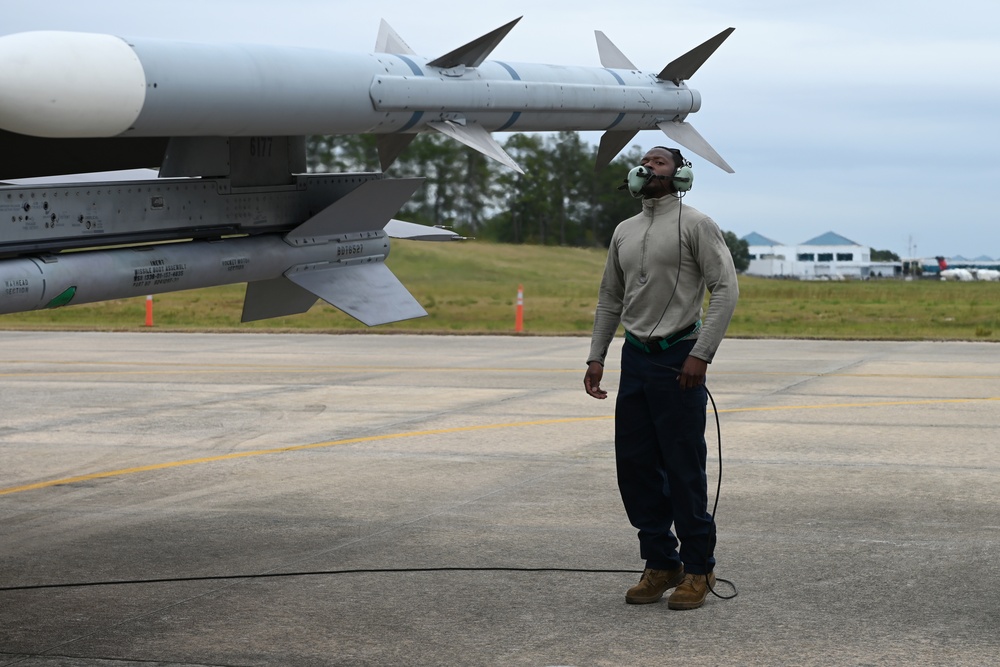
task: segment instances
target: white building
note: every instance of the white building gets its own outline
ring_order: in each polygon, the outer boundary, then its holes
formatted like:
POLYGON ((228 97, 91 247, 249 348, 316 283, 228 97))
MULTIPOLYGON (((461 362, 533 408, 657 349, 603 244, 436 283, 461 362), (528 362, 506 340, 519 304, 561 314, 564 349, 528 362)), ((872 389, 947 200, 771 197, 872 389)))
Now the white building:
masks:
POLYGON ((900 275, 902 271, 902 262, 871 262, 870 247, 863 246, 833 232, 829 232, 797 245, 787 245, 753 232, 742 238, 749 246, 750 262, 746 274, 770 277, 785 277, 801 279, 867 279, 873 277, 891 277, 900 275))

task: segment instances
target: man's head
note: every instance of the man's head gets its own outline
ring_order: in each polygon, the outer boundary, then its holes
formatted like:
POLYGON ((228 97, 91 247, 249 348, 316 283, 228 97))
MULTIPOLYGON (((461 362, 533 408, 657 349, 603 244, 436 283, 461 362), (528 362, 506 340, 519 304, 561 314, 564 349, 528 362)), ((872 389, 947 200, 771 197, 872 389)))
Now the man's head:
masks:
POLYGON ((650 179, 641 191, 643 196, 651 198, 657 198, 676 192, 672 179, 678 169, 687 162, 678 149, 658 146, 649 150, 639 163, 654 173, 654 178, 650 179))

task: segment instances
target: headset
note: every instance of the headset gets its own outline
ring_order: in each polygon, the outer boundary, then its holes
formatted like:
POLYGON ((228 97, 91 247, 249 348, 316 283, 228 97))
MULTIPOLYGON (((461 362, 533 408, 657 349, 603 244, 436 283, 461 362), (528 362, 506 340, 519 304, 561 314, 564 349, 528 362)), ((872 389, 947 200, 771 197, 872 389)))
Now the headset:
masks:
POLYGON ((655 174, 651 169, 642 165, 632 168, 624 180, 624 184, 617 189, 623 190, 627 188, 632 198, 640 198, 643 187, 653 179, 670 179, 677 196, 681 196, 692 188, 694 177, 691 163, 683 157, 679 150, 663 147, 658 147, 668 151, 672 156, 677 166, 673 175, 669 177, 655 174))

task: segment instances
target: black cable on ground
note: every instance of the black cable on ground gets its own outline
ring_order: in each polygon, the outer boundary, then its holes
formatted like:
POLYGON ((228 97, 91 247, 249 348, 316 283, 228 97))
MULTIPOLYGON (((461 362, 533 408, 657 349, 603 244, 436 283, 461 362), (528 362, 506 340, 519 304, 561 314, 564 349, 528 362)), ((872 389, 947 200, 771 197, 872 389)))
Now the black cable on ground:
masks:
POLYGON ((521 572, 619 574, 642 574, 642 570, 599 569, 542 567, 427 567, 423 568, 368 568, 298 572, 203 576, 189 577, 177 577, 125 580, 46 584, 0 587, 0 592, 40 590, 45 589, 169 583, 180 583, 202 581, 216 581, 250 579, 260 579, 351 574, 446 572, 521 572))

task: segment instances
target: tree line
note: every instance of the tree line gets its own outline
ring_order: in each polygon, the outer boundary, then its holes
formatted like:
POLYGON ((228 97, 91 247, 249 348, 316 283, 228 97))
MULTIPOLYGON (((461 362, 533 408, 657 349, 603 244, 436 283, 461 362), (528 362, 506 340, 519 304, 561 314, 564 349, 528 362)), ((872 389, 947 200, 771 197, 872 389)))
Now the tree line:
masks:
MULTIPOLYGON (((439 133, 420 133, 386 173, 392 177, 425 177, 425 183, 403 207, 398 217, 421 224, 448 226, 463 235, 498 242, 607 248, 616 224, 640 211, 640 203, 619 189, 628 170, 639 163, 644 153, 635 145, 617 156, 607 168, 595 173, 596 149, 571 131, 554 134, 511 134, 502 147, 526 171, 522 175, 439 133)), ((311 172, 368 172, 380 170, 375 135, 353 135, 345 136, 312 136, 307 139, 307 163, 311 172)), ((750 263, 747 244, 730 232, 723 232, 740 272, 750 263)))

